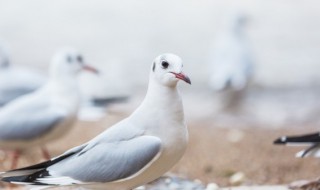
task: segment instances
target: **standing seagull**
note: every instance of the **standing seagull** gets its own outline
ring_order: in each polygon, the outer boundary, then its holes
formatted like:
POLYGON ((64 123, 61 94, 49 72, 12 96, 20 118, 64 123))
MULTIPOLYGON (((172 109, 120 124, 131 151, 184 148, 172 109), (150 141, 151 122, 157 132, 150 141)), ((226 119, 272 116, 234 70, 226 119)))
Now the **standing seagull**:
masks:
POLYGON ((127 118, 121 121, 105 131, 87 143, 74 148, 55 158, 43 163, 20 169, 10 171, 0 174, 0 178, 4 181, 19 184, 23 184, 57 186, 82 186, 97 189, 128 190, 142 185, 156 179, 172 168, 174 164, 178 162, 183 155, 186 149, 188 140, 188 131, 185 123, 183 107, 181 98, 177 88, 178 81, 181 80, 191 84, 190 80, 182 71, 183 66, 182 61, 178 56, 171 54, 164 54, 157 57, 153 62, 150 73, 148 90, 145 98, 141 105, 127 118))
POLYGON ((7 51, 4 47, 0 47, 0 106, 4 105, 20 96, 30 93, 38 89, 44 85, 47 80, 47 78, 43 75, 38 72, 34 71, 34 70, 23 67, 19 67, 11 64, 9 56, 7 51))
POLYGON ((212 53, 212 57, 210 61, 210 65, 212 72, 210 77, 209 84, 212 90, 217 91, 225 90, 229 88, 237 91, 241 90, 245 88, 252 74, 252 59, 250 50, 249 50, 246 37, 244 33, 244 27, 246 23, 246 19, 245 15, 239 13, 232 15, 231 21, 227 23, 227 27, 222 31, 217 36, 212 53))
POLYGON ((218 96, 219 102, 223 103, 222 107, 226 112, 237 108, 243 97, 247 86, 252 76, 253 67, 251 53, 248 45, 246 36, 244 32, 246 21, 247 20, 244 14, 239 13, 231 15, 231 20, 229 20, 223 30, 218 33, 215 39, 214 45, 210 59, 209 66, 210 71, 209 84, 210 89, 218 96))
POLYGON ((301 151, 296 154, 296 157, 306 157, 311 156, 320 158, 320 132, 316 132, 318 133, 307 134, 298 136, 289 136, 291 137, 285 136, 281 137, 274 141, 274 144, 285 145, 304 145, 311 146, 305 150, 301 151))
MULTIPOLYGON (((12 168, 15 168, 20 154, 22 150, 36 146, 42 146, 46 143, 60 137, 70 129, 75 120, 78 109, 80 98, 77 83, 76 76, 78 72, 85 69, 95 71, 93 68, 84 64, 83 59, 80 53, 73 49, 64 49, 55 55, 50 66, 50 78, 47 84, 38 90, 30 94, 21 97, 11 102, 0 110, 0 149, 11 150, 15 150, 15 152, 12 164, 12 168)), ((49 155, 43 147, 42 149, 44 156, 48 159, 49 155)))

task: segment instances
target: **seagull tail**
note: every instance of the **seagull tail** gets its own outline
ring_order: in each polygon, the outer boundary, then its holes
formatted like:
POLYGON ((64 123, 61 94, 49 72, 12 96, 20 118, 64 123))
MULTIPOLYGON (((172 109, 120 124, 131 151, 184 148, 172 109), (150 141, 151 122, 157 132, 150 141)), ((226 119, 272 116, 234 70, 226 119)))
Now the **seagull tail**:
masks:
POLYGON ((56 163, 66 158, 75 154, 77 152, 69 152, 59 157, 51 159, 51 160, 27 167, 22 168, 8 171, 6 172, 0 173, 0 180, 6 182, 17 184, 32 185, 47 185, 38 181, 39 178, 44 178, 42 177, 50 176, 49 171, 48 173, 47 168, 56 163))
POLYGON ((43 170, 40 170, 30 174, 24 175, 9 176, 5 177, 2 178, 1 181, 7 182, 19 185, 33 185, 42 186, 47 185, 47 184, 39 182, 38 179, 41 178, 50 176, 49 172, 45 169, 41 169, 43 170))

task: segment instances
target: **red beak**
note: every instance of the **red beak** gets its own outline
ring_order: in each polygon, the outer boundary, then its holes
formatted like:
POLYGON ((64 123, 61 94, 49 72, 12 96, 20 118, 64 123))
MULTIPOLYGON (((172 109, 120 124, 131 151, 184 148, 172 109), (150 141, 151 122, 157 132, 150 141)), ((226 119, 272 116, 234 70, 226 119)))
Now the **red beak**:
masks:
POLYGON ((92 72, 96 74, 99 74, 99 71, 93 67, 89 65, 84 64, 82 67, 82 69, 88 71, 92 72))
POLYGON ((186 82, 186 83, 191 84, 191 81, 189 77, 183 73, 181 72, 182 73, 178 73, 170 72, 175 75, 175 77, 186 82))

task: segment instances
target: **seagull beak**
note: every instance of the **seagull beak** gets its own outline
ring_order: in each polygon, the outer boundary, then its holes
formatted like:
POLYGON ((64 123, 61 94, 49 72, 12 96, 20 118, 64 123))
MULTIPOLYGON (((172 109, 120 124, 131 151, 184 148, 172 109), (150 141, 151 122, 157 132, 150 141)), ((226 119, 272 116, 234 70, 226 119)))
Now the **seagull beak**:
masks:
POLYGON ((175 75, 175 77, 186 82, 187 83, 191 85, 191 81, 189 77, 183 73, 181 72, 182 73, 178 73, 170 72, 175 75))
POLYGON ((99 74, 99 71, 95 68, 89 65, 84 64, 82 67, 82 69, 88 71, 92 72, 96 74, 99 74))

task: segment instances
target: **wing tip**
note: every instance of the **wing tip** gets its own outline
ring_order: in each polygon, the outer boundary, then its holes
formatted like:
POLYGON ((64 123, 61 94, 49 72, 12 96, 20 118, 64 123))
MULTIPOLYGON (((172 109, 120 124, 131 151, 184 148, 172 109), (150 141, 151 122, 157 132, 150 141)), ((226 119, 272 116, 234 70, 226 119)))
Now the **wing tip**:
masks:
POLYGON ((23 178, 25 178, 25 176, 7 176, 9 177, 5 177, 1 178, 1 181, 11 183, 22 183, 23 178))
POLYGON ((279 138, 274 141, 273 143, 279 145, 283 145, 287 143, 287 137, 285 136, 283 136, 279 138))

